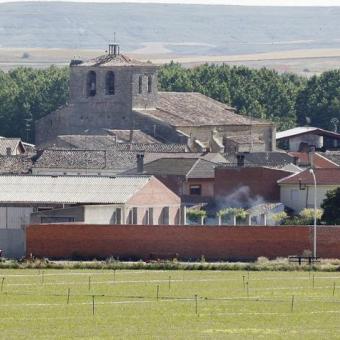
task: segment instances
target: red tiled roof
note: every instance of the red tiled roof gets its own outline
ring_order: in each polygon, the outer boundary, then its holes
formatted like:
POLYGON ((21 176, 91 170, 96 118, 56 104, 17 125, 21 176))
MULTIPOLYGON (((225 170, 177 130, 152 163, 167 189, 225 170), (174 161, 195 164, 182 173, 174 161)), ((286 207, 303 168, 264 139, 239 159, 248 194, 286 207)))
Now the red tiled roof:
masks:
MULTIPOLYGON (((319 168, 314 169, 317 185, 340 185, 340 168, 319 168)), ((284 178, 278 181, 279 184, 299 184, 301 181, 301 184, 314 184, 312 175, 308 169, 304 171, 284 178)))
MULTIPOLYGON (((322 155, 318 153, 315 153, 314 158, 314 166, 317 168, 337 168, 338 166, 337 164, 326 158, 322 155)), ((297 157, 298 160, 297 165, 300 166, 307 166, 310 164, 309 159, 309 154, 306 152, 289 152, 288 154, 293 157, 297 157)))

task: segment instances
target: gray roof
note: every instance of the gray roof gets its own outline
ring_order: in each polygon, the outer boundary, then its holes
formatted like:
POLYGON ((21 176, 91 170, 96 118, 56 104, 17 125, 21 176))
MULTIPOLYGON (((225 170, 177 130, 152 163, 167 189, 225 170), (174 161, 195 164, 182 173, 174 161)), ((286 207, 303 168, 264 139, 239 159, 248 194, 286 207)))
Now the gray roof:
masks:
POLYGON ((0 155, 6 155, 7 151, 7 148, 11 148, 12 155, 14 153, 17 147, 21 144, 22 148, 23 148, 23 152, 25 151, 24 148, 21 143, 21 139, 19 138, 10 138, 0 137, 0 155))
POLYGON ((89 177, 67 176, 0 176, 0 202, 5 203, 62 203, 75 204, 79 203, 114 204, 119 204, 126 203, 131 197, 145 186, 150 181, 151 177, 146 176, 124 177, 89 177))
MULTIPOLYGON (((188 178, 214 178, 215 174, 214 169, 218 164, 213 162, 207 161, 203 159, 198 158, 175 158, 161 158, 153 161, 144 165, 144 174, 155 175, 166 175, 185 176, 188 178)), ((135 168, 132 172, 133 173, 137 172, 135 168)))
POLYGON ((71 150, 44 150, 35 163, 33 168, 56 169, 88 169, 103 170, 108 169, 117 171, 117 172, 133 168, 136 164, 136 152, 117 152, 113 150, 83 150, 73 149, 71 150))
MULTIPOLYGON (((81 150, 75 149, 67 150, 47 149, 49 150, 44 150, 35 163, 33 167, 43 169, 74 169, 109 170, 113 170, 117 173, 125 172, 136 167, 136 156, 139 151, 130 151, 100 150, 81 150)), ((162 158, 172 159, 185 158, 202 159, 209 161, 222 163, 226 161, 222 155, 214 153, 208 153, 204 154, 200 153, 161 153, 145 152, 144 161, 146 164, 162 158)))
POLYGON ((29 173, 31 168, 32 168, 32 162, 31 158, 24 155, 6 156, 0 155, 0 174, 25 174, 29 173))
POLYGON ((298 127, 276 133, 276 140, 278 140, 297 136, 309 133, 313 133, 313 134, 325 136, 333 138, 340 139, 340 134, 330 131, 315 127, 312 127, 307 126, 303 127, 298 127))
POLYGON ((215 178, 215 168, 217 164, 212 162, 201 159, 198 159, 193 166, 189 172, 188 172, 187 177, 192 179, 199 178, 201 179, 206 178, 204 179, 211 178, 215 178))
POLYGON ((188 147, 184 144, 169 144, 161 143, 152 137, 144 133, 139 130, 135 130, 132 135, 132 141, 130 144, 130 130, 110 130, 117 135, 60 135, 55 139, 39 146, 42 149, 72 149, 95 150, 106 150, 127 151, 138 151, 161 152, 185 152, 188 147))
MULTIPOLYGON (((239 153, 239 155, 244 155, 244 164, 252 166, 283 166, 294 162, 294 158, 287 154, 289 153, 281 152, 253 152, 249 153, 239 153)), ((237 157, 236 153, 231 155, 226 155, 227 162, 232 165, 237 164, 237 157)))
POLYGON ((145 110, 141 109, 136 109, 135 111, 154 118, 164 121, 173 126, 181 127, 182 126, 229 125, 272 124, 269 122, 257 120, 235 113, 235 109, 213 99, 199 93, 181 92, 159 92, 159 100, 156 109, 149 109, 145 110))
POLYGON ((184 159, 178 158, 162 158, 144 165, 144 173, 148 174, 157 175, 171 175, 186 176, 198 159, 193 158, 182 158, 184 159))

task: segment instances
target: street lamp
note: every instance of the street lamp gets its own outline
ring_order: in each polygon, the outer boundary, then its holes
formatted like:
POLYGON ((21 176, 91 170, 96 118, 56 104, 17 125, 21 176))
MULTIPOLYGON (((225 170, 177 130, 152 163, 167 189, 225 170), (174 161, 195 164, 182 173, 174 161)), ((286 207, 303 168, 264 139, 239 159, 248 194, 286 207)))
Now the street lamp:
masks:
POLYGON ((315 172, 314 172, 313 168, 310 168, 309 171, 311 174, 313 178, 314 184, 314 224, 313 247, 313 256, 315 260, 317 255, 316 248, 316 231, 317 213, 317 188, 315 172))

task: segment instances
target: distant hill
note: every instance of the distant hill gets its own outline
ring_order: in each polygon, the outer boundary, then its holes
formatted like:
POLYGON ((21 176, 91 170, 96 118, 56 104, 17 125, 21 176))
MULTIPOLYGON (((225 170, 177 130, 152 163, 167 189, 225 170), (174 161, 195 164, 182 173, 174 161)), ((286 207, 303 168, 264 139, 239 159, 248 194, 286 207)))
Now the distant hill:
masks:
POLYGON ((199 55, 237 54, 315 48, 340 48, 340 7, 322 8, 301 8, 217 6, 149 4, 122 4, 34 2, 0 4, 0 47, 85 48, 105 48, 116 31, 123 50, 131 52, 137 50, 144 53, 165 53, 199 55))

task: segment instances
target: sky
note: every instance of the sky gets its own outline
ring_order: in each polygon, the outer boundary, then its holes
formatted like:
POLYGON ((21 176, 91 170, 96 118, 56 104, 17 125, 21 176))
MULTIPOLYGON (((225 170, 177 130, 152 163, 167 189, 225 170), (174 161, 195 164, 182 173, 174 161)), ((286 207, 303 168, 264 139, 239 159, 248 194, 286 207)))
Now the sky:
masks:
MULTIPOLYGON (((127 3, 131 2, 138 3, 171 3, 194 4, 224 5, 232 5, 255 6, 340 6, 340 0, 71 0, 77 2, 94 2, 117 3, 127 3)), ((0 3, 9 2, 17 2, 17 0, 0 0, 0 3)), ((59 2, 62 1, 69 1, 67 0, 50 0, 59 2)), ((23 1, 33 1, 31 0, 20 0, 23 1)), ((35 1, 42 1, 40 0, 32 0, 35 1)))

